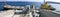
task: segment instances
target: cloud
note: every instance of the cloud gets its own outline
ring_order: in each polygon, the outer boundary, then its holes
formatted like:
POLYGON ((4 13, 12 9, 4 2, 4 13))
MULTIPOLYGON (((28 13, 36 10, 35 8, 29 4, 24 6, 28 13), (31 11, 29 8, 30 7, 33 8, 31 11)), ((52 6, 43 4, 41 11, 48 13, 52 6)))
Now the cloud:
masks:
POLYGON ((4 0, 7 1, 22 1, 33 2, 43 2, 43 0, 4 0))
POLYGON ((45 0, 48 1, 59 2, 60 2, 60 0, 45 0))
MULTIPOLYGON (((44 2, 44 0, 5 0, 3 1, 22 1, 33 2, 44 2)), ((45 0, 46 1, 51 1, 56 2, 60 2, 60 0, 45 0)))
POLYGON ((6 0, 0 0, 0 2, 4 2, 6 0))
MULTIPOLYGON (((44 2, 44 0, 4 0, 0 0, 1 1, 5 1, 3 2, 8 1, 22 1, 33 2, 44 2)), ((45 0, 46 1, 51 1, 56 2, 60 2, 60 0, 45 0)))

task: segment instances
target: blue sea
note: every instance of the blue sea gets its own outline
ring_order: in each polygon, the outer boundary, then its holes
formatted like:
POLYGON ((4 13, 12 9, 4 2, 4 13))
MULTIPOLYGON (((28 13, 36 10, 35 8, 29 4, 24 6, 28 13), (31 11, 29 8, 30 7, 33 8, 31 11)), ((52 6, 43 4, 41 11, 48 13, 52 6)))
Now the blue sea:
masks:
POLYGON ((5 3, 9 4, 7 5, 16 6, 21 6, 32 5, 33 4, 37 7, 39 7, 41 4, 41 2, 4 2, 0 2, 0 10, 3 10, 3 7, 5 3))
MULTIPOLYGON (((43 5, 43 2, 29 2, 17 1, 19 2, 0 2, 0 11, 3 10, 3 7, 5 3, 9 4, 7 5, 16 6, 22 6, 31 5, 31 7, 33 3, 36 7, 40 7, 42 3, 43 5)), ((60 11, 60 7, 59 9, 60 4, 59 4, 47 3, 50 5, 55 8, 56 8, 57 11, 60 11)))

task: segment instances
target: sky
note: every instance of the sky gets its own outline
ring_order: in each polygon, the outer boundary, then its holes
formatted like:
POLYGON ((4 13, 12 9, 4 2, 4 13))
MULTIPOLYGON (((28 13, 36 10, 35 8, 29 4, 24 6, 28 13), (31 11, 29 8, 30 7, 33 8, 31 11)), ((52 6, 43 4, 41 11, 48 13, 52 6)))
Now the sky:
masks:
MULTIPOLYGON (((8 1, 22 1, 33 2, 43 2, 43 0, 0 0, 1 1, 3 2, 8 1)), ((56 2, 60 2, 60 0, 44 0, 47 1, 51 1, 56 2)))
MULTIPOLYGON (((45 2, 42 0, 0 0, 1 1, 3 2, 8 1, 21 1, 32 2, 45 2)), ((53 6, 52 7, 56 8, 58 12, 60 9, 60 4, 49 4, 53 6)), ((58 2, 60 2, 60 0, 44 0, 47 1, 58 2)))
MULTIPOLYGON (((23 1, 34 2, 43 2, 43 0, 3 0, 6 1, 23 1)), ((56 2, 60 2, 60 0, 44 0, 47 1, 51 1, 56 2)))

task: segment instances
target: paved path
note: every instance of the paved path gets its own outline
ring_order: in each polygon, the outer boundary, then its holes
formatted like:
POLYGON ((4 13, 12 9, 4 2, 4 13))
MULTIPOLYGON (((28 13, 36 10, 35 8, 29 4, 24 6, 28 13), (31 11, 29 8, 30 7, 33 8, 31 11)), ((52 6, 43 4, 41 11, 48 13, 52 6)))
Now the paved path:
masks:
POLYGON ((58 14, 52 13, 51 11, 47 11, 41 10, 40 13, 41 13, 41 17, 60 17, 60 15, 58 14))

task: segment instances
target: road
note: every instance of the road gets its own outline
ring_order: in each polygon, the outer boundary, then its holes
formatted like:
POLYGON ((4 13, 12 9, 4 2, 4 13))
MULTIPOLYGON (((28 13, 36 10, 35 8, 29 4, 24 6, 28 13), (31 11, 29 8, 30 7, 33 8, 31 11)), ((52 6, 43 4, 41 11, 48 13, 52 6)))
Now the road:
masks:
POLYGON ((60 15, 58 14, 52 13, 51 11, 47 11, 41 10, 40 11, 41 16, 39 17, 60 17, 60 15))

